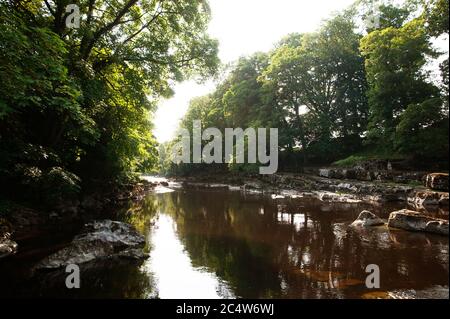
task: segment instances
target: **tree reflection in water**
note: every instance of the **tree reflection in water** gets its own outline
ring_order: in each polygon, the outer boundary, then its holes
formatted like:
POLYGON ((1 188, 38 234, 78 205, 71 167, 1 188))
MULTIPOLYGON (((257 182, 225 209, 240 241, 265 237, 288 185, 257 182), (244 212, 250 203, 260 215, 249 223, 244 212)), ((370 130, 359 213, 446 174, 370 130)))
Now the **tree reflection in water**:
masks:
POLYGON ((108 261, 82 267, 81 290, 67 290, 64 285, 66 273, 51 273, 29 279, 23 275, 37 260, 19 260, 1 264, 0 277, 3 288, 0 293, 9 297, 36 296, 48 297, 119 298, 357 298, 365 296, 387 296, 386 291, 409 289, 421 290, 436 286, 448 286, 448 238, 440 236, 389 230, 385 226, 355 231, 347 227, 363 209, 369 209, 383 218, 398 207, 374 207, 358 204, 329 204, 308 200, 276 200, 258 195, 244 195, 238 192, 219 192, 194 190, 150 195, 140 202, 133 203, 124 211, 118 213, 116 218, 133 224, 145 235, 150 259, 140 264, 126 262, 108 261), (381 291, 370 291, 365 287, 366 267, 369 263, 379 265, 381 272, 381 291))
MULTIPOLYGON (((170 232, 177 235, 154 241, 154 252, 168 250, 169 254, 154 253, 147 269, 156 276, 158 289, 164 292, 164 297, 180 297, 180 291, 189 287, 205 291, 200 296, 213 297, 278 298, 357 298, 370 291, 365 286, 365 267, 370 264, 378 264, 381 269, 382 290, 410 288, 420 289, 438 285, 448 285, 448 239, 437 236, 396 231, 389 231, 383 227, 357 231, 349 230, 348 226, 357 216, 362 209, 370 208, 384 217, 390 210, 386 208, 376 208, 363 205, 327 205, 321 202, 292 200, 276 201, 260 196, 246 196, 239 193, 198 191, 191 191, 150 196, 157 204, 148 215, 153 216, 155 225, 149 234, 158 234, 158 227, 166 227, 169 222, 173 227, 170 232)), ((197 295, 187 289, 184 297, 197 295)))

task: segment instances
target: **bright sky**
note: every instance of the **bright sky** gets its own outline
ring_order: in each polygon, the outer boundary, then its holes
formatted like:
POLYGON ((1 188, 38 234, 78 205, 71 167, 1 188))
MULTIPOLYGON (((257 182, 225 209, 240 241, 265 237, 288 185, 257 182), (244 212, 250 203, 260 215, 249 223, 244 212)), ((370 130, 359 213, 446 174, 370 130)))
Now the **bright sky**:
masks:
MULTIPOLYGON (((315 31, 323 20, 329 17, 333 12, 341 10, 352 4, 355 0, 209 0, 212 11, 212 19, 209 29, 210 35, 220 41, 220 51, 219 55, 223 63, 231 62, 242 56, 251 54, 260 51, 268 51, 284 36, 293 32, 310 32, 315 31)), ((198 86, 193 80, 176 85, 174 97, 161 103, 156 114, 154 133, 159 142, 166 142, 173 138, 180 119, 186 113, 189 103, 192 98, 210 93, 214 90, 215 84, 210 82, 198 86)))

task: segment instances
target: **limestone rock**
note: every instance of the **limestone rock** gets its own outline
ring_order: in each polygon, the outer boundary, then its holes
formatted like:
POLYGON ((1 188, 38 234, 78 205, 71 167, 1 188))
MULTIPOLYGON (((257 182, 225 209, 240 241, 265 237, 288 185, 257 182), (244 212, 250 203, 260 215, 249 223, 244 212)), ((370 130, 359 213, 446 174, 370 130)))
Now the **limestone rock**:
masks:
POLYGON ((449 200, 449 193, 430 191, 421 191, 413 194, 413 196, 409 197, 408 200, 411 204, 413 204, 418 207, 435 206, 448 206, 449 200))
POLYGON ((414 211, 406 210, 406 209, 391 213, 388 223, 388 227, 396 228, 413 231, 426 232, 449 236, 449 222, 446 220, 438 219, 426 216, 414 211))
POLYGON ((332 169, 320 169, 319 171, 319 175, 320 177, 331 178, 335 178, 335 171, 332 169))
POLYGON ((448 193, 449 187, 449 176, 448 174, 440 173, 434 173, 426 176, 425 186, 434 190, 443 191, 447 191, 448 193))
POLYGON ((134 227, 128 224, 120 222, 108 220, 103 221, 95 221, 86 225, 80 235, 76 236, 70 245, 55 253, 47 257, 36 265, 34 269, 57 269, 72 264, 81 264, 100 259, 117 257, 124 258, 139 259, 147 257, 142 251, 145 241, 144 237, 136 231, 134 227))
POLYGON ((353 227, 364 227, 379 226, 384 225, 384 221, 381 219, 376 215, 369 211, 366 210, 361 212, 357 219, 350 225, 353 227))

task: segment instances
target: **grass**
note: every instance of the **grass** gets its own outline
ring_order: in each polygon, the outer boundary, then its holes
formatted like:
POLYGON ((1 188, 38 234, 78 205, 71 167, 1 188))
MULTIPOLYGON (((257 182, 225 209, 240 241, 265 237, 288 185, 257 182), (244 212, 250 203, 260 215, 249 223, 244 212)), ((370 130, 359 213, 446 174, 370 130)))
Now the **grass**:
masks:
POLYGON ((348 167, 357 165, 359 163, 363 162, 367 160, 367 158, 363 156, 359 156, 353 155, 344 159, 334 162, 332 165, 340 167, 348 167))
POLYGON ((351 167, 356 165, 360 163, 375 160, 400 160, 405 159, 405 156, 391 151, 383 150, 384 151, 376 150, 368 150, 350 156, 341 160, 336 161, 332 165, 339 167, 351 167))
POLYGON ((406 184, 413 187, 417 187, 424 186, 422 182, 416 181, 410 181, 406 184))

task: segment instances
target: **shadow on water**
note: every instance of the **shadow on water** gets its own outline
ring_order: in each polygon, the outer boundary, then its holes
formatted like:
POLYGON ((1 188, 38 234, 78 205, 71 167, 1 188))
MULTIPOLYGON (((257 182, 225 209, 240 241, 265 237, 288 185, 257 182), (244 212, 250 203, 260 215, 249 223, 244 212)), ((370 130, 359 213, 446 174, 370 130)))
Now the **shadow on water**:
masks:
POLYGON ((372 291, 365 287, 365 267, 370 264, 379 265, 381 272, 381 291, 389 291, 403 289, 425 289, 436 286, 448 286, 448 238, 432 235, 413 233, 379 227, 361 230, 352 230, 348 226, 363 209, 370 209, 385 219, 393 209, 404 207, 371 206, 360 204, 328 204, 312 200, 273 200, 269 197, 257 195, 244 195, 238 192, 179 191, 149 196, 141 202, 132 204, 127 211, 118 213, 117 218, 132 223, 146 236, 150 258, 142 264, 105 263, 82 271, 82 288, 76 291, 70 291, 64 287, 64 273, 48 275, 40 278, 10 280, 10 287, 14 286, 13 296, 33 295, 38 296, 113 298, 359 298, 372 291))

